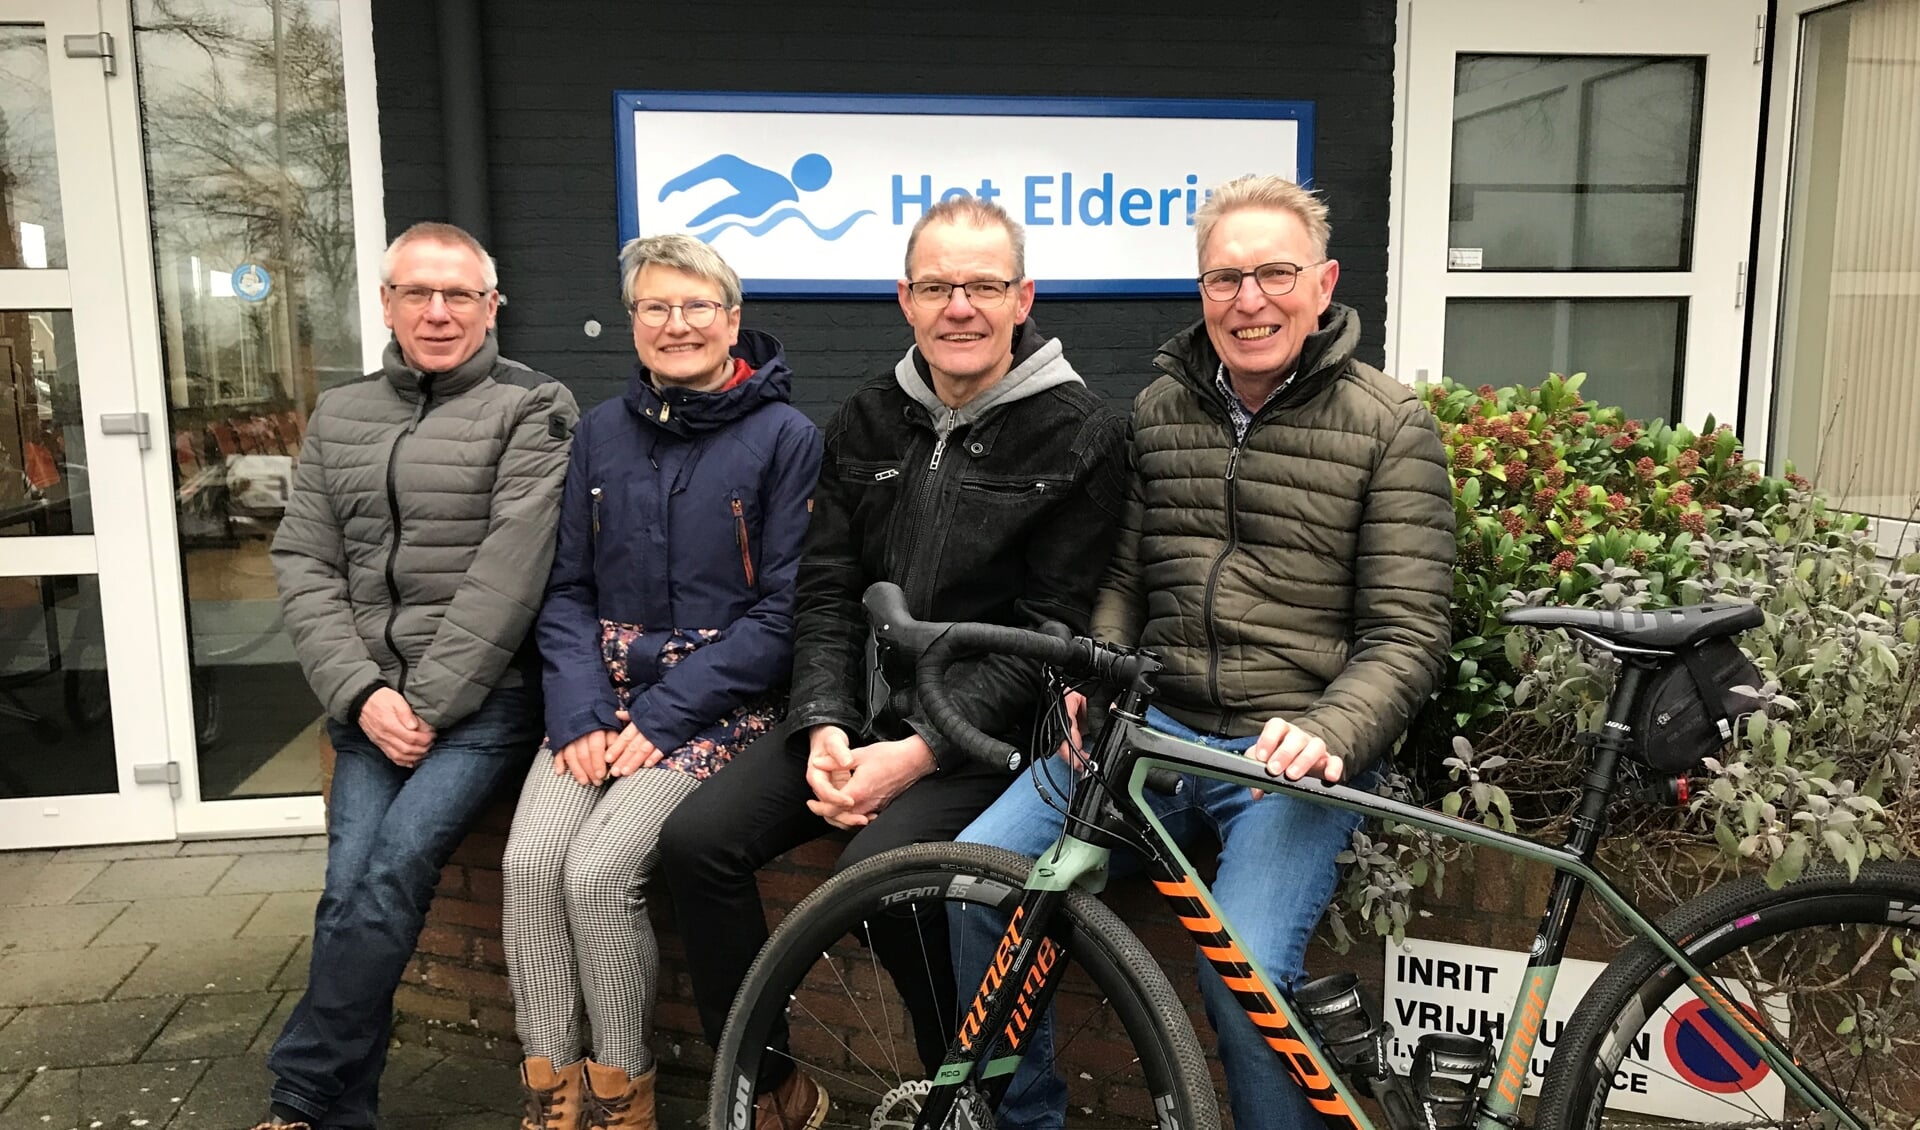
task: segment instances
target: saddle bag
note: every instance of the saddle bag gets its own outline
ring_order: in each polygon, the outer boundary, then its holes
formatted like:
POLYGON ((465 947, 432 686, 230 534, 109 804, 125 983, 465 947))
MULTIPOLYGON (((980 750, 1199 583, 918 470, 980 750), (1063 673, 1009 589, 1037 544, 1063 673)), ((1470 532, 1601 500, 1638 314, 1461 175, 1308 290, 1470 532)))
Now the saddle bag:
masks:
POLYGON ((1633 721, 1639 755, 1653 768, 1666 774, 1687 774, 1704 759, 1719 753, 1732 738, 1739 720, 1759 708, 1758 700, 1736 687, 1756 688, 1763 682, 1760 673, 1731 638, 1717 638, 1687 649, 1655 673, 1638 718, 1633 721))

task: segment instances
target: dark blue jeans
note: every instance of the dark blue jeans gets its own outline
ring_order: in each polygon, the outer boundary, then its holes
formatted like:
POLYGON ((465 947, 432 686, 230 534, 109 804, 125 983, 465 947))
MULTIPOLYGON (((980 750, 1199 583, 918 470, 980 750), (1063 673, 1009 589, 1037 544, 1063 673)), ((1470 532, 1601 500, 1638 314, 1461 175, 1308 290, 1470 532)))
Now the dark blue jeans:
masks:
POLYGON ((317 1126, 370 1128, 376 1123, 379 1085, 392 1025, 393 995, 413 952, 443 866, 500 782, 523 777, 541 734, 539 695, 531 687, 496 689, 475 712, 438 736, 426 758, 412 771, 393 764, 356 725, 327 724, 337 757, 328 810, 328 861, 324 891, 317 906, 308 988, 269 1055, 273 1101, 306 1112, 317 1126))

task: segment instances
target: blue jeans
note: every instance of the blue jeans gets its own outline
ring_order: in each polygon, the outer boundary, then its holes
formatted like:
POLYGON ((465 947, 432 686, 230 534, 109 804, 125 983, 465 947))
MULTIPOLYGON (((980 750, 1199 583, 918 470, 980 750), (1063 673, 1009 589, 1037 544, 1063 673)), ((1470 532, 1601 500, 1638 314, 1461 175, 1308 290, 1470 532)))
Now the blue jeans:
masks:
MULTIPOLYGON (((1245 947, 1280 988, 1291 988, 1302 977, 1306 948, 1339 880, 1334 857, 1348 847, 1360 815, 1271 793, 1257 802, 1246 787, 1186 775, 1174 795, 1147 794, 1148 806, 1182 845, 1209 827, 1222 845, 1212 893, 1245 947)), ((1323 1124, 1258 1031, 1204 958, 1197 958, 1203 999, 1217 1038, 1235 1124, 1241 1130, 1284 1127, 1311 1130, 1323 1124)), ((1064 819, 1024 776, 957 838, 961 841, 989 844, 1036 858, 1059 837, 1064 819)), ((1030 1037, 1030 1050, 1011 1081, 999 1112, 999 1127, 1033 1130, 1063 1126, 1067 1088, 1054 1070, 1051 1016, 1030 1037)), ((979 984, 1002 927, 990 915, 950 913, 957 980, 963 1002, 979 984)), ((1201 735, 1154 708, 1146 720, 1156 730, 1226 750, 1244 751, 1254 739, 1222 739, 1201 735)), ((1055 757, 1040 766, 1057 798, 1068 795, 1070 771, 1055 757)), ((1117 875, 1140 869, 1138 859, 1116 852, 1112 870, 1117 875)))
POLYGON ((379 1086, 391 1030, 394 993, 413 951, 442 869, 471 824, 503 780, 523 777, 541 734, 539 695, 530 687, 496 689, 474 713, 438 735, 426 758, 412 771, 393 764, 357 726, 327 723, 336 758, 328 810, 328 859, 324 890, 317 906, 308 987, 269 1055, 273 1101, 306 1112, 317 1127, 371 1127, 376 1124, 379 1086))

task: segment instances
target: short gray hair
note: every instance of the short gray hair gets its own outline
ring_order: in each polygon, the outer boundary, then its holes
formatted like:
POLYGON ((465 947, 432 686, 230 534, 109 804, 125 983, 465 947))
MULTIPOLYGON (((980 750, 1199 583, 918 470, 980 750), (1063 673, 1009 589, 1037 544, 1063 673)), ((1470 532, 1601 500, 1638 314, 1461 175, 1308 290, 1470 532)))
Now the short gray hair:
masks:
POLYGON ((484 289, 491 291, 498 288, 497 266, 493 258, 476 238, 458 226, 442 222, 425 221, 413 224, 391 242, 384 253, 381 269, 382 284, 391 284, 396 261, 402 249, 413 242, 426 241, 466 248, 480 260, 484 289))
POLYGON ((1218 221, 1229 213, 1245 209, 1264 209, 1290 212, 1298 218, 1305 228, 1316 255, 1325 259, 1331 236, 1328 208, 1316 193, 1278 175, 1247 175, 1216 186, 1195 214, 1196 252, 1203 255, 1210 235, 1218 221))
POLYGON ((911 281, 913 252, 924 229, 934 223, 941 222, 983 229, 998 225, 1007 232, 1012 247, 1015 278, 1025 278, 1025 229, 1001 206, 991 201, 982 200, 969 194, 944 200, 925 210, 910 232, 904 260, 905 276, 911 281))
POLYGON ((742 305, 742 289, 738 275, 708 243, 686 233, 669 233, 637 238, 626 243, 619 254, 622 271, 621 292, 624 305, 631 311, 635 301, 633 289, 642 270, 649 265, 658 265, 683 272, 712 282, 721 290, 723 303, 730 309, 742 305))

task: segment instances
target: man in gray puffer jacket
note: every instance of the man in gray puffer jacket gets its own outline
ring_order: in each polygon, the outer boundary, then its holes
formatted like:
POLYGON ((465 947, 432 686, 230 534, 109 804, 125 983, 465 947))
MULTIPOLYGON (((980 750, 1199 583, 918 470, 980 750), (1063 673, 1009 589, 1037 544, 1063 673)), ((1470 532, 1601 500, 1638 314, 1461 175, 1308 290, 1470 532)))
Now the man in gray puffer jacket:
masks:
POLYGON ((284 618, 306 677, 325 708, 336 760, 329 805, 328 869, 316 915, 308 988, 271 1052, 271 1112, 263 1126, 373 1127, 391 1023, 393 994, 414 948, 442 866, 498 783, 522 776, 541 734, 538 664, 527 639, 548 573, 569 440, 579 413, 570 392, 550 378, 500 357, 492 332, 499 299, 494 261, 468 233, 452 225, 425 223, 409 228, 387 249, 381 277, 384 321, 394 332, 379 373, 322 394, 310 419, 288 508, 271 549, 284 618))

